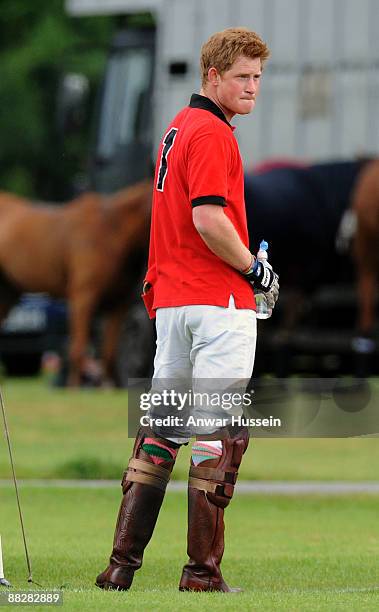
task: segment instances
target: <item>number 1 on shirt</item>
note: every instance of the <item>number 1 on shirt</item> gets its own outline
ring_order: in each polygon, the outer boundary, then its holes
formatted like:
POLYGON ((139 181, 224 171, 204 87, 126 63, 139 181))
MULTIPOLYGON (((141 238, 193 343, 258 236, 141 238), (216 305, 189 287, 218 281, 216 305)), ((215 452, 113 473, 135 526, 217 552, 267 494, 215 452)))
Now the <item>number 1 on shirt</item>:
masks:
POLYGON ((157 183, 156 187, 158 191, 163 192, 165 179, 167 174, 168 170, 167 158, 170 151, 173 146, 174 142, 178 129, 176 128, 171 128, 164 137, 160 163, 159 167, 157 183))

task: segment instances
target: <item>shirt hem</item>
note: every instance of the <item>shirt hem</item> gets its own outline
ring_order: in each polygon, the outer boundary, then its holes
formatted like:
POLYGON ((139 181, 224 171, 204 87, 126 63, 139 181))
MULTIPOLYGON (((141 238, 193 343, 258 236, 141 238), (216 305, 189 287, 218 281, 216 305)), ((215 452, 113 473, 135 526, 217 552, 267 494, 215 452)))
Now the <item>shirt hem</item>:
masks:
MULTIPOLYGON (((216 300, 209 298, 195 298, 168 300, 158 300, 154 302, 153 310, 160 308, 177 307, 195 305, 217 306, 221 307, 228 308, 230 295, 224 299, 216 300)), ((235 305, 236 309, 246 309, 255 311, 256 307, 255 300, 246 302, 243 300, 238 299, 238 296, 234 295, 235 305)))

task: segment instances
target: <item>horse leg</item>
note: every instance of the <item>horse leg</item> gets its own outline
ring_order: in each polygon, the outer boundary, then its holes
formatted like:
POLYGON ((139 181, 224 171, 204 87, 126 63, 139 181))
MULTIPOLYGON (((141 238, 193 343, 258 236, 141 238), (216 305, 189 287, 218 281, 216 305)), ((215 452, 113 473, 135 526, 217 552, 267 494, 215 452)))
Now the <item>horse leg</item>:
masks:
POLYGON ((372 334, 375 322, 376 283, 376 276, 375 271, 368 269, 363 269, 358 272, 357 286, 358 296, 358 319, 357 324, 358 330, 361 335, 367 336, 372 334))
POLYGON ((375 310, 377 289, 378 261, 375 252, 375 247, 372 248, 376 241, 372 234, 365 231, 361 228, 358 232, 355 241, 354 252, 356 267, 356 279, 358 311, 357 318, 357 335, 354 339, 353 345, 355 356, 355 374, 359 377, 366 377, 372 373, 372 359, 375 348, 375 342, 373 338, 375 322, 375 310))
POLYGON ((377 286, 377 280, 379 264, 375 251, 376 243, 376 237, 360 228, 356 236, 354 252, 356 265, 357 283, 358 316, 357 325, 359 333, 366 336, 373 333, 375 322, 375 309, 377 286))
POLYGON ((122 326, 126 312, 126 307, 124 303, 114 309, 107 317, 104 324, 102 340, 102 362, 105 380, 106 384, 119 384, 115 366, 118 343, 122 326))
POLYGON ((69 323, 70 329, 69 352, 69 365, 68 386, 79 386, 81 381, 81 374, 83 370, 87 345, 89 340, 90 330, 90 326, 96 305, 97 293, 80 291, 72 296, 70 300, 70 310, 69 323))

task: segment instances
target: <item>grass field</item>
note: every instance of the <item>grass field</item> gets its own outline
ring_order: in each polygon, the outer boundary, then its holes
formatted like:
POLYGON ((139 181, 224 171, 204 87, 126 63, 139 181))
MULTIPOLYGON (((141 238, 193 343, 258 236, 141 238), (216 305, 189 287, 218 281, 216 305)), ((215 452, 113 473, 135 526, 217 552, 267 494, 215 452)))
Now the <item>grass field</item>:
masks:
MULTIPOLYGON (((50 589, 63 586, 65 608, 71 610, 172 610, 189 609, 233 610, 238 607, 244 610, 377 610, 379 606, 379 538, 377 526, 378 498, 361 496, 352 498, 236 496, 226 513, 227 545, 223 566, 225 578, 233 585, 244 587, 245 593, 235 595, 178 593, 177 587, 182 565, 185 560, 186 494, 176 493, 167 494, 153 539, 147 550, 143 568, 137 573, 132 591, 125 593, 101 592, 93 586, 96 573, 104 568, 109 552, 120 495, 118 489, 35 489, 24 487, 21 492, 35 580, 50 589)), ((17 588, 28 588, 21 537, 16 515, 13 490, 7 487, 1 489, 1 522, 6 574, 17 588)))
MULTIPOLYGON (((132 440, 127 437, 127 393, 123 391, 90 390, 74 391, 49 388, 43 379, 8 379, 2 386, 7 412, 18 478, 119 478, 131 453, 132 440)), ((379 448, 378 438, 316 439, 260 439, 251 441, 240 471, 241 479, 279 480, 378 480, 379 448)), ((174 479, 185 479, 187 475, 190 448, 182 449, 173 474, 174 479)), ((5 446, 0 438, 0 478, 10 478, 9 462, 5 446)))

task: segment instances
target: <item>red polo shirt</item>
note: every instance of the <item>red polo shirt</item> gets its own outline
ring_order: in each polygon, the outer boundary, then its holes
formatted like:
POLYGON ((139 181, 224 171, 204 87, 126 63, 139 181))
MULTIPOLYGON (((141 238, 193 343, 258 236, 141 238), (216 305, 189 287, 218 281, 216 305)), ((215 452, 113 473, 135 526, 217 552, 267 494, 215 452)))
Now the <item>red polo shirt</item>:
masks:
POLYGON ((153 319, 156 308, 200 304, 227 307, 232 293, 237 308, 255 309, 254 293, 251 285, 239 272, 216 256, 207 246, 194 226, 192 218, 192 208, 204 204, 221 205, 236 229, 243 243, 249 246, 244 197, 243 168, 237 142, 233 134, 233 127, 229 124, 221 110, 208 98, 195 94, 191 98, 190 105, 179 112, 167 129, 159 148, 155 175, 148 270, 145 280, 152 285, 144 297, 149 316, 153 319))

